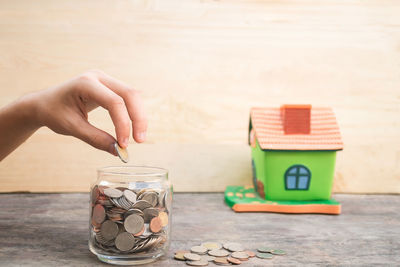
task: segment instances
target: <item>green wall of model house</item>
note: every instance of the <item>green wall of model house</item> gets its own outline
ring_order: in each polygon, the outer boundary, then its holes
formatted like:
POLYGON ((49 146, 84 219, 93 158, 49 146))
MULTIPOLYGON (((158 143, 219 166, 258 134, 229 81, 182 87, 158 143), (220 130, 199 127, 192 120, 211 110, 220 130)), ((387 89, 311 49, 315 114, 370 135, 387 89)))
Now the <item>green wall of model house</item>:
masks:
POLYGON ((253 171, 256 178, 264 184, 265 198, 269 200, 317 200, 330 199, 335 167, 336 155, 336 151, 301 151, 261 150, 257 140, 256 147, 252 147, 252 156, 254 167, 253 171), (286 178, 287 172, 291 166, 305 166, 310 172, 309 185, 307 190, 286 190, 286 178))

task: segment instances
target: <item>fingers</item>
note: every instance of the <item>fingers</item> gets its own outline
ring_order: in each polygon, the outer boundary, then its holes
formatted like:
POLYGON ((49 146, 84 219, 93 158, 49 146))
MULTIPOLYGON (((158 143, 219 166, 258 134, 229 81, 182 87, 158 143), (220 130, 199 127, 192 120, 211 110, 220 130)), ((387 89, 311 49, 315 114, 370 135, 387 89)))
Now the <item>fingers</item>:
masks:
POLYGON ((95 127, 88 122, 81 118, 75 119, 76 125, 76 129, 72 133, 72 135, 78 138, 96 148, 110 153, 115 156, 118 156, 115 150, 114 145, 116 141, 111 135, 95 127))
POLYGON ((93 80, 86 90, 87 97, 91 99, 97 103, 104 108, 108 110, 109 113, 115 127, 116 134, 119 145, 124 148, 128 146, 130 131, 130 118, 123 99, 118 95, 97 80, 93 80))
POLYGON ((99 81, 109 88, 114 92, 123 98, 126 105, 129 116, 132 121, 133 137, 137 143, 144 142, 146 138, 147 126, 147 117, 144 110, 144 106, 139 91, 131 88, 127 85, 120 81, 104 73, 99 73, 99 81))

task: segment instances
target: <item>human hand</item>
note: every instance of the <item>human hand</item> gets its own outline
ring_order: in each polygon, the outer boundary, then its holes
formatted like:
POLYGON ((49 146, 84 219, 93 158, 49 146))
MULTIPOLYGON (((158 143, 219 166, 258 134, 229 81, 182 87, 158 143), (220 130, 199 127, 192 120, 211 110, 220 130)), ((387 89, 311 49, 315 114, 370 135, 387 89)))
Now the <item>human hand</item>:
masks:
POLYGON ((58 86, 32 94, 30 97, 35 103, 36 118, 40 126, 46 126, 57 133, 76 137, 91 145, 96 148, 106 151, 116 156, 114 145, 116 141, 113 136, 104 131, 97 128, 88 122, 88 113, 99 106, 105 108, 109 113, 115 128, 116 138, 120 146, 124 148, 128 146, 128 143, 132 124, 133 139, 139 143, 146 141, 147 121, 139 91, 132 88, 120 81, 100 71, 95 70, 89 71, 58 86))

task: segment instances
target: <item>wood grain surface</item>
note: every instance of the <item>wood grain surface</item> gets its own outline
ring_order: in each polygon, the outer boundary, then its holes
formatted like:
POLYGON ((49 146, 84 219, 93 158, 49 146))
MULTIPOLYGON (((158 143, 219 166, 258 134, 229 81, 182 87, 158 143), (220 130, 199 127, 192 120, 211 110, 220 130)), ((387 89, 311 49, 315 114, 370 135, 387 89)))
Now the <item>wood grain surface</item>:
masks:
MULTIPOLYGON (((184 263, 173 260, 173 253, 178 250, 185 250, 206 241, 239 242, 247 249, 254 251, 261 246, 283 249, 287 252, 287 256, 276 256, 271 260, 251 259, 242 265, 257 267, 273 265, 281 266, 396 266, 399 262, 398 252, 400 248, 400 217, 397 211, 400 204, 400 196, 358 195, 336 195, 335 198, 342 203, 343 211, 341 215, 292 215, 265 213, 235 213, 223 203, 223 193, 199 194, 177 193, 174 197, 171 242, 171 247, 168 255, 160 261, 145 266, 188 266, 184 263)), ((89 222, 89 194, 0 194, 0 266, 110 266, 102 263, 88 250, 89 222)))
MULTIPOLYGON (((132 164, 147 164, 167 167, 176 191, 222 191, 226 185, 250 183, 250 153, 246 144, 249 112, 251 106, 278 106, 283 103, 308 103, 318 106, 330 106, 335 109, 345 144, 344 152, 339 152, 335 185, 335 192, 374 193, 400 193, 400 1, 389 0, 346 1, 342 0, 324 1, 202 1, 198 0, 178 1, 169 0, 157 1, 101 1, 87 0, 55 1, 2 0, 0 6, 0 105, 4 105, 26 93, 55 85, 88 69, 100 69, 142 90, 149 117, 148 141, 146 145, 130 146, 130 152, 134 155, 132 164)), ((96 174, 94 169, 121 162, 70 137, 58 136, 46 129, 41 129, 17 151, 0 163, 0 191, 33 191, 38 192, 87 191, 96 174)), ((97 110, 90 114, 91 122, 111 133, 115 132, 105 111, 97 110)))

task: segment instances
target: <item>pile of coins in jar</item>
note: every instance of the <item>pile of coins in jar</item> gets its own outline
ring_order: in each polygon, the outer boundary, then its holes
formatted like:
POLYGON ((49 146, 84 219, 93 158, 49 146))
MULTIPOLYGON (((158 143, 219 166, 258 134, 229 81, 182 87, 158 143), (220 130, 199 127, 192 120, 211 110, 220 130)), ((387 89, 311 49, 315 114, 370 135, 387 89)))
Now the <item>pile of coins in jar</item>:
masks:
POLYGON ((142 189, 115 188, 95 185, 92 190, 91 195, 92 212, 91 215, 91 243, 98 249, 109 252, 119 254, 124 254, 156 251, 165 248, 168 236, 169 210, 169 205, 168 194, 165 190, 148 188, 142 189))

